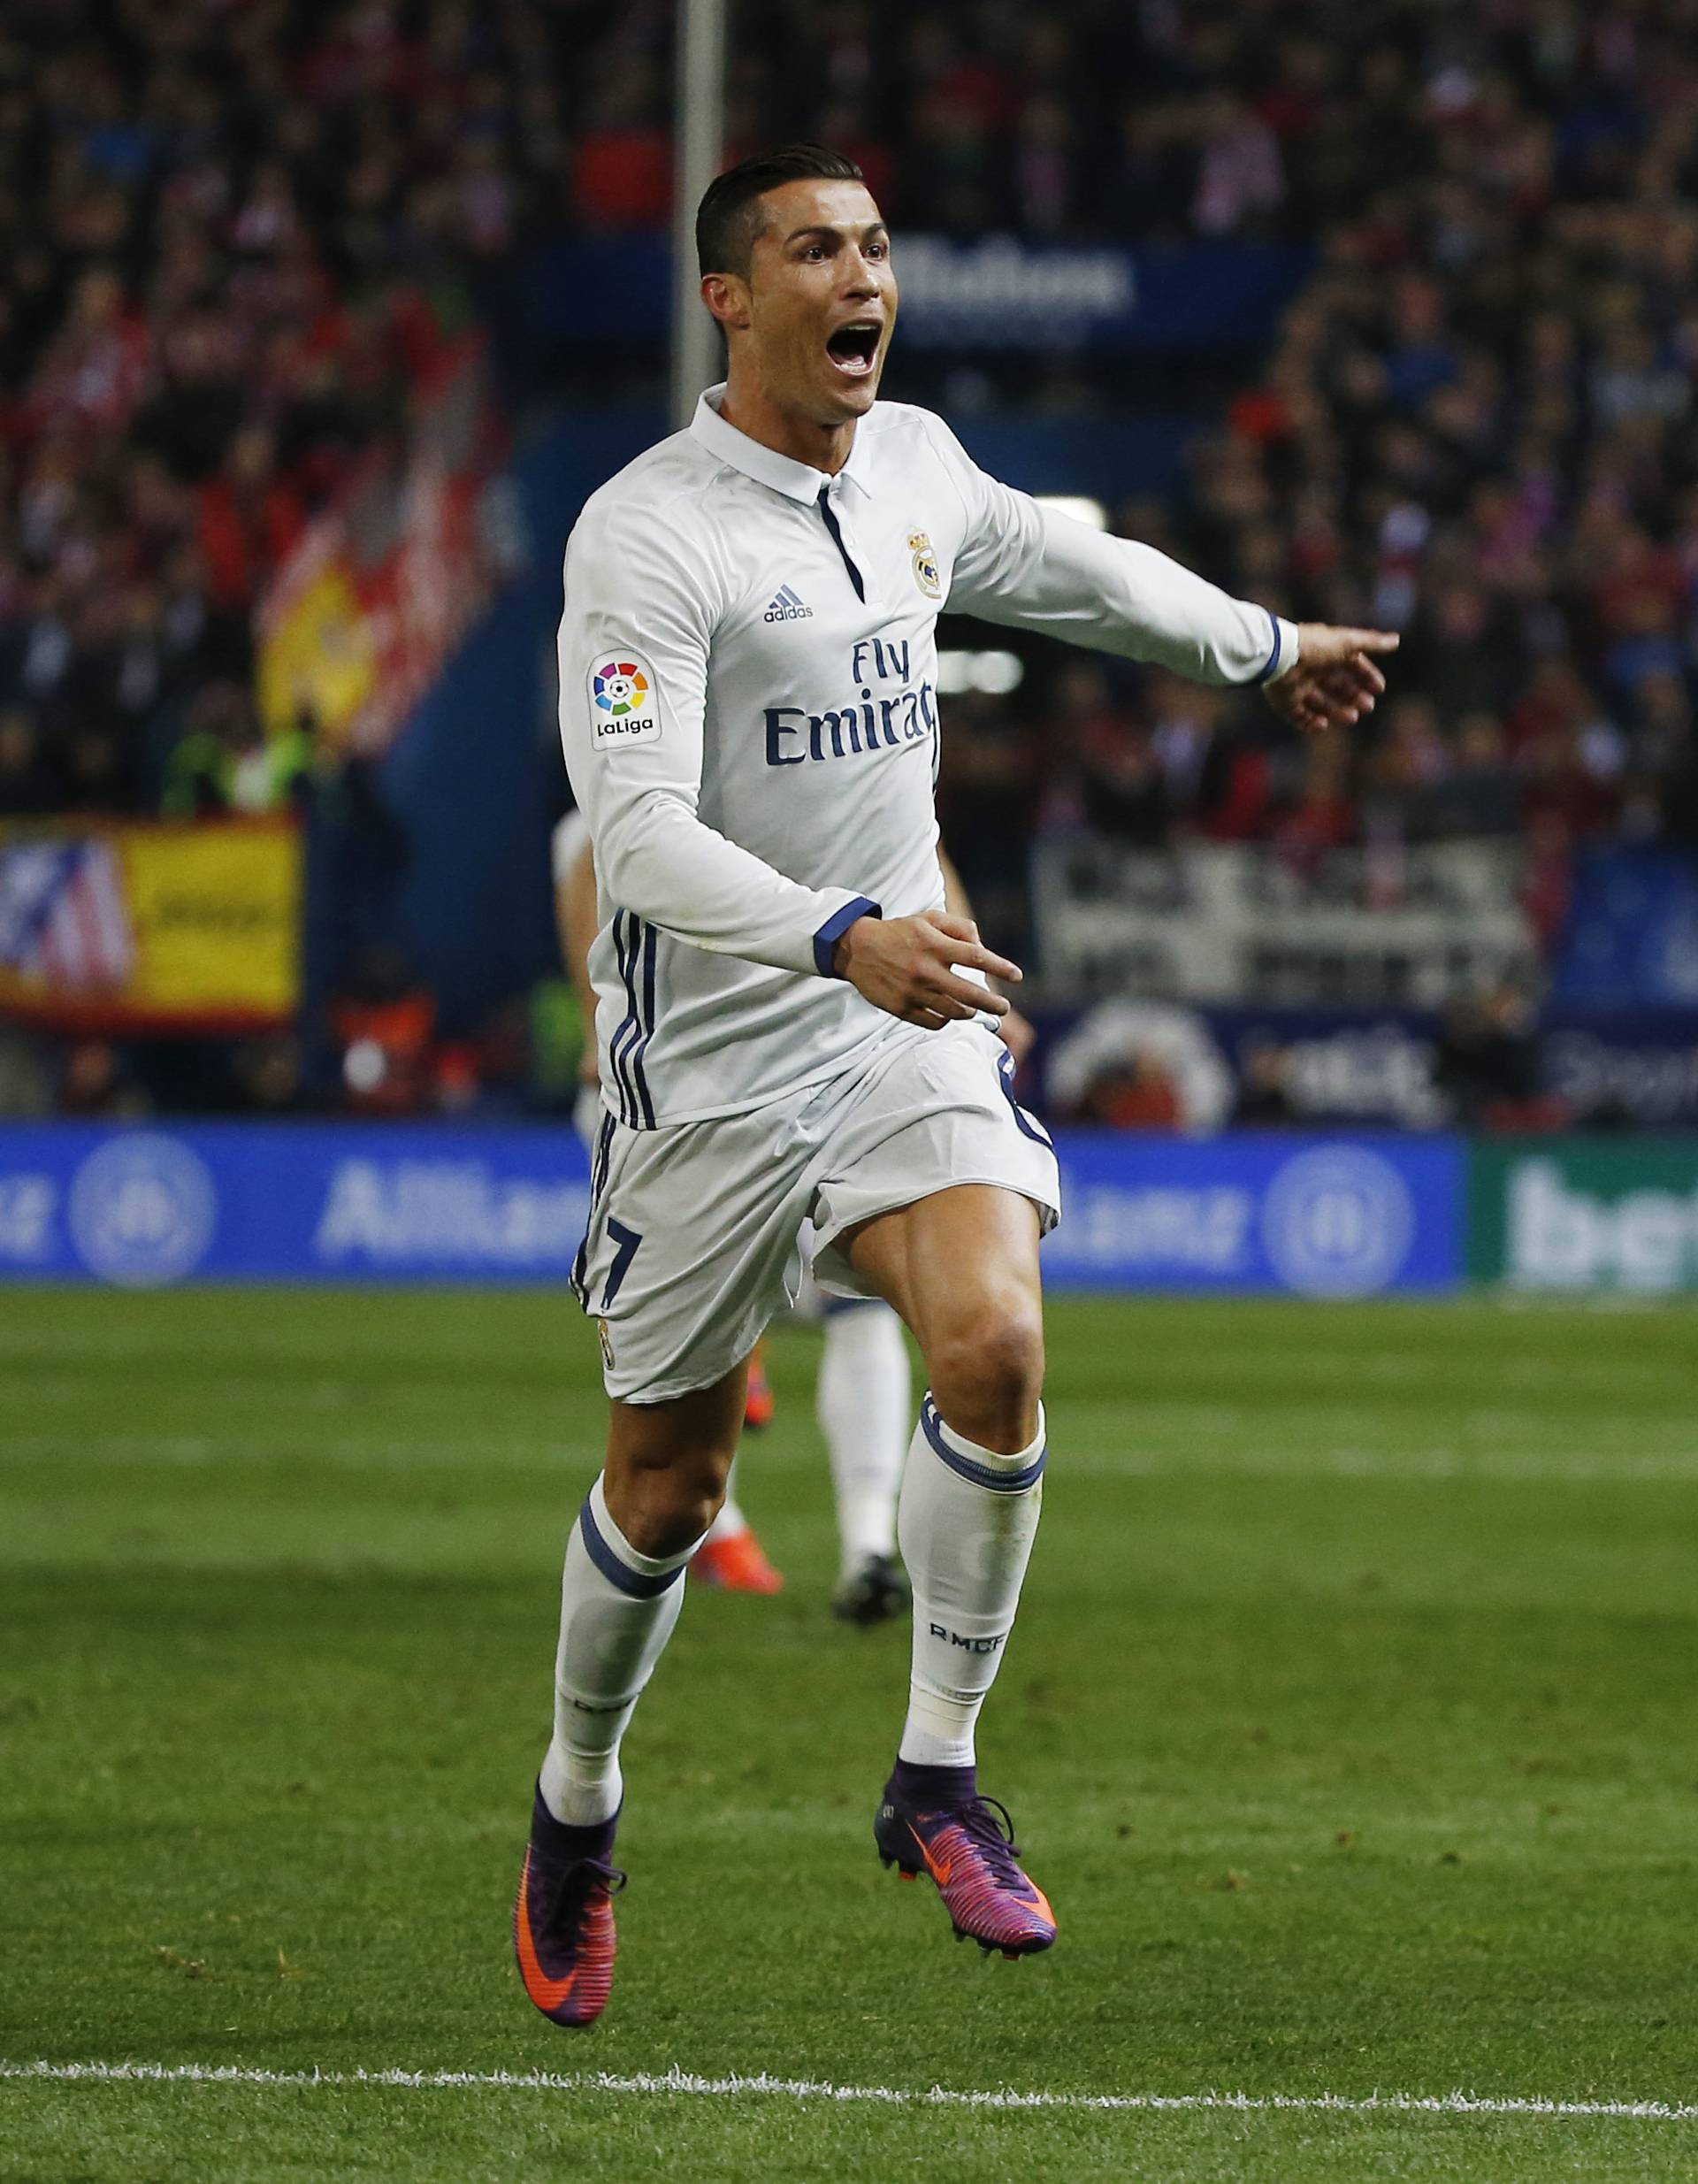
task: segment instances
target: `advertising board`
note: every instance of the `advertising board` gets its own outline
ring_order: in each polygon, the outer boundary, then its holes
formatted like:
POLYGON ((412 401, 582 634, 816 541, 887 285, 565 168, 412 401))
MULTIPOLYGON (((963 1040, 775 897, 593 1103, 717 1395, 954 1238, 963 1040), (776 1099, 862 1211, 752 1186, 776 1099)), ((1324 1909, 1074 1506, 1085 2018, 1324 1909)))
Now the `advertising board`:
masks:
MULTIPOLYGON (((84 1281, 148 1288, 187 1280, 565 1284, 586 1221, 589 1192, 584 1152, 567 1129, 302 1123, 123 1129, 52 1123, 0 1130, 0 1277, 84 1281)), ((1232 1137, 1197 1143, 1081 1132, 1060 1138, 1067 1216, 1044 1249, 1046 1279, 1057 1289, 1256 1292, 1341 1299, 1446 1290, 1460 1278, 1463 1152, 1449 1138, 1232 1137)))
POLYGON ((1057 1138, 1063 1168, 1064 1220, 1044 1248, 1044 1279, 1052 1289, 1283 1293, 1334 1299, 1449 1290, 1460 1279, 1464 1161, 1458 1141, 1445 1138, 1230 1135, 1201 1141, 1075 1131, 1057 1138))
POLYGON ((1564 1138, 1518 1143, 1477 1143, 1470 1154, 1468 1268, 1474 1280, 1524 1291, 1658 1297, 1698 1291, 1698 1139, 1564 1138))

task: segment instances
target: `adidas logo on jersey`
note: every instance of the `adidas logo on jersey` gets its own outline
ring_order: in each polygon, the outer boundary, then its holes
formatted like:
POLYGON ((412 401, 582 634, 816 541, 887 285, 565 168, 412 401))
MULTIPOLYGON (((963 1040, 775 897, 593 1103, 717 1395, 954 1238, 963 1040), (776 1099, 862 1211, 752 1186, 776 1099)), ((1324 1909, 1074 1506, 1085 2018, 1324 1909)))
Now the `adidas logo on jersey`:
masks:
POLYGON ((763 619, 768 624, 813 618, 813 610, 804 603, 790 586, 784 586, 767 609, 763 619))

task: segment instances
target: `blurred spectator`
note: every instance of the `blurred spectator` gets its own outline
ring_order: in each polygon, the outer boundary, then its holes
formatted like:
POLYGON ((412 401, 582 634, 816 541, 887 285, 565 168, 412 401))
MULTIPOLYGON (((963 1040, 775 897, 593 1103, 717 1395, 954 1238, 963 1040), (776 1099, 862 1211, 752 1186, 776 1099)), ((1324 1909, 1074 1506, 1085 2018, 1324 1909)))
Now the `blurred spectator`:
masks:
POLYGON ((949 846, 988 944, 1019 956, 1029 936, 1024 877, 1039 756, 1018 717, 984 694, 973 693, 948 701, 950 729, 943 742, 937 801, 943 839, 949 846))
POLYGON ((300 732, 269 739, 261 724, 251 691, 245 685, 223 681, 207 685, 195 701, 185 732, 170 756, 162 796, 162 808, 168 817, 188 818, 234 814, 257 816, 285 809, 304 780, 310 762, 310 740, 300 732))
POLYGON ((1273 1038, 1258 1038, 1247 1041, 1239 1056, 1239 1084, 1232 1115, 1234 1127, 1249 1129, 1284 1127, 1297 1119, 1289 1088, 1290 1063, 1286 1049, 1273 1038))
POLYGON ((125 1121, 139 1119, 150 1112, 150 1104, 118 1048, 103 1039, 88 1038, 73 1044, 65 1058, 57 1103, 59 1113, 77 1119, 125 1121))
POLYGON ((1145 1001, 1113 1000, 1099 1004, 1081 1018, 1049 1054, 1044 1086, 1052 1110, 1064 1116, 1122 1128, 1178 1130, 1189 1134, 1206 1134, 1220 1128, 1231 1113, 1234 1078, 1204 1019, 1190 1008, 1145 1001))
POLYGON ((1161 1056, 1146 1052, 1131 1054, 1117 1066, 1105 1067, 1092 1077, 1078 1112, 1078 1120, 1124 1130, 1176 1130, 1183 1113, 1179 1088, 1161 1056))
POLYGON ((44 753, 40 728, 30 713, 19 706, 0 712, 0 813, 19 816, 39 816, 62 808, 67 786, 63 775, 44 753))
POLYGON ((1071 671, 1062 680, 1061 703, 1076 706, 1075 722, 1084 816, 1095 831, 1134 847, 1153 847, 1166 839, 1170 818, 1167 785, 1154 739, 1147 724, 1110 703, 1105 678, 1089 665, 1071 671))
POLYGON ((1507 740, 1501 721, 1489 711, 1478 710, 1466 714, 1457 724, 1452 763, 1435 801, 1434 816, 1440 834, 1477 838, 1513 834, 1520 819, 1518 785, 1508 755, 1507 740))
MULTIPOLYGON (((619 228, 662 226, 669 217, 671 195, 671 139, 667 113, 643 64, 627 62, 602 85, 573 153, 574 207, 587 226, 619 228)), ((491 164, 492 147, 485 149, 486 172, 491 164)))
POLYGON ((51 1071, 43 1052, 43 1042, 25 1030, 0 1023, 0 1117, 11 1121, 40 1119, 52 1112, 54 1088, 51 1071))
POLYGON ((1698 852, 1698 737, 1688 725, 1682 736, 1670 747, 1665 778, 1665 824, 1669 840, 1677 847, 1698 852))
POLYGON ((1534 1014, 1526 996, 1507 983, 1464 999, 1449 1012, 1439 1045, 1434 1080, 1450 1104, 1453 1122, 1459 1127, 1495 1131, 1560 1129, 1566 1117, 1560 1102, 1541 1092, 1539 1083, 1539 1052, 1534 1014))
POLYGON ((278 1032, 243 1043, 232 1056, 232 1071, 239 1099, 249 1110, 261 1115, 279 1115, 298 1110, 304 1103, 302 1058, 298 1040, 292 1032, 278 1032))
POLYGON ((348 985, 331 1003, 331 1022, 340 1053, 341 1105, 350 1113, 396 1116, 424 1112, 430 1103, 432 1046, 435 1031, 435 999, 419 985, 400 953, 393 947, 372 946, 353 964, 348 985))
POLYGON ((1331 735, 1314 740, 1305 751, 1303 786, 1298 801, 1275 822, 1273 838, 1288 865, 1303 873, 1313 870, 1330 850, 1347 845, 1354 837, 1357 821, 1348 793, 1348 751, 1342 737, 1331 735))

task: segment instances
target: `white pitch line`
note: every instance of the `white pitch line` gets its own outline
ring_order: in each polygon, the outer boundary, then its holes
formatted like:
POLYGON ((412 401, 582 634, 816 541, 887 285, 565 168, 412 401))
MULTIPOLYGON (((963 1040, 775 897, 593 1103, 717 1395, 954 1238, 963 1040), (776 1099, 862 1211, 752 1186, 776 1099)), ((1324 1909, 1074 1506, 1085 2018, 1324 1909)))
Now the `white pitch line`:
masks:
POLYGON ((1545 2098, 1480 2096, 1458 2091, 1441 2096, 1378 2094, 1363 2096, 1225 2093, 1093 2095, 1049 2091, 922 2089, 854 2085, 762 2074, 708 2077, 675 2068, 662 2073, 582 2073, 379 2070, 288 2072, 233 2065, 167 2065, 90 2061, 57 2063, 0 2061, 0 2080, 71 2082, 227 2084, 271 2088, 363 2088, 609 2093, 740 2097, 752 2095, 830 2103, 1015 2111, 1304 2112, 1360 2115, 1386 2113, 1698 2122, 1698 2105, 1650 2101, 1574 2101, 1545 2098))

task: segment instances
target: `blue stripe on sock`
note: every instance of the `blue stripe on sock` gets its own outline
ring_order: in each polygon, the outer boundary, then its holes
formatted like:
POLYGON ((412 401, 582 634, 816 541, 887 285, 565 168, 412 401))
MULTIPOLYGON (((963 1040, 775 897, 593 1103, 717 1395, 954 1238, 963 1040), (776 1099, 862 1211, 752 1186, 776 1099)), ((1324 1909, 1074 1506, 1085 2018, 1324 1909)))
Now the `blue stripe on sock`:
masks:
POLYGON ((586 1550, 599 1572, 618 1589, 636 1598, 655 1598, 683 1577, 686 1565, 681 1563, 675 1569, 654 1576, 645 1575, 630 1568, 609 1546, 594 1522, 587 1497, 580 1512, 580 1533, 586 1550))
POLYGON ((1034 1461, 1016 1472, 976 1463, 954 1449, 945 1437, 940 1416, 929 1394, 923 1399, 920 1420, 927 1438, 935 1453, 952 1469, 972 1483, 994 1491, 1013 1493, 1025 1490, 1035 1485, 1044 1470, 1047 1458, 1047 1445, 1040 1449, 1034 1461))

